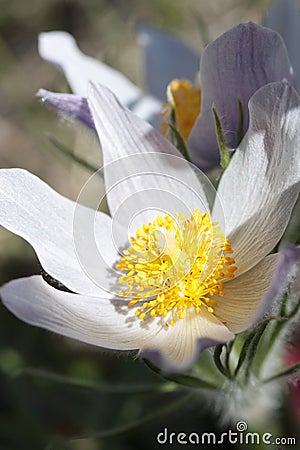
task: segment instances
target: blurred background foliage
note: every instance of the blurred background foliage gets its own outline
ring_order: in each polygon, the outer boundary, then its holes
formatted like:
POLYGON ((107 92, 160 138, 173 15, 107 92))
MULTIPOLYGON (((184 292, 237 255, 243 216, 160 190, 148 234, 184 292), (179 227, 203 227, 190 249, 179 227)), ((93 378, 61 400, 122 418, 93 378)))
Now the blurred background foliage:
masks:
MULTIPOLYGON (((23 167, 33 172, 63 194, 75 199, 89 174, 86 169, 75 164, 59 153, 49 139, 49 135, 55 136, 80 156, 99 166, 101 160, 97 141, 78 125, 74 126, 58 118, 38 101, 35 95, 40 87, 59 92, 68 91, 64 76, 40 58, 37 51, 37 36, 41 31, 64 30, 73 34, 84 52, 98 58, 121 71, 137 84, 143 87, 143 70, 140 51, 135 36, 135 27, 139 20, 144 20, 162 30, 170 32, 180 37, 200 52, 210 40, 238 22, 252 20, 260 23, 269 1, 257 0, 129 0, 125 1, 117 0, 0 0, 0 167, 23 167)), ((99 439, 87 437, 101 431, 121 427, 158 410, 177 400, 183 393, 155 392, 160 379, 141 362, 133 359, 131 355, 122 355, 89 347, 29 326, 17 320, 1 304, 0 325, 0 450, 34 450, 49 449, 100 450, 108 448, 116 450, 156 448, 155 435, 167 425, 171 431, 213 431, 216 427, 215 411, 205 406, 206 402, 201 393, 169 415, 160 417, 126 433, 119 433, 114 437, 99 439), (67 383, 62 379, 52 379, 48 372, 71 378, 79 383, 93 383, 90 387, 67 383), (134 392, 135 386, 148 386, 145 392, 134 392), (77 435, 88 436, 80 440, 70 439, 77 435), (118 385, 131 386, 123 392, 118 385), (65 437, 65 441, 57 440, 57 436, 65 437)), ((40 266, 32 249, 21 239, 4 230, 0 230, 0 284, 11 279, 40 272, 40 266)), ((282 412, 287 422, 290 418, 283 403, 282 412)))

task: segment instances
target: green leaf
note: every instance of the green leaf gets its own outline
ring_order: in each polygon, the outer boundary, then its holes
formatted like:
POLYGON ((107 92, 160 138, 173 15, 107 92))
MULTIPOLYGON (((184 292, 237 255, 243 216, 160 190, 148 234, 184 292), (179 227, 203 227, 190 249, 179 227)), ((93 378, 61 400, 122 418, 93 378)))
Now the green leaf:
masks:
POLYGON ((222 352, 225 347, 223 344, 222 344, 215 347, 214 356, 214 361, 218 370, 226 377, 230 379, 231 379, 231 374, 223 364, 221 360, 221 356, 222 352))
POLYGON ((117 385, 99 384, 87 381, 81 381, 73 378, 39 369, 31 368, 25 368, 15 372, 12 376, 14 378, 26 376, 34 377, 48 381, 84 389, 93 390, 100 393, 125 394, 158 393, 168 393, 176 390, 177 386, 170 383, 160 383, 145 385, 136 385, 132 386, 124 385, 117 385))
POLYGON ((161 377, 178 385, 196 388, 217 389, 218 387, 216 384, 209 382, 191 374, 166 374, 161 371, 158 367, 153 364, 150 360, 144 359, 144 363, 153 371, 161 376, 161 377))
POLYGON ((225 141, 225 139, 222 128, 220 120, 216 111, 214 107, 213 109, 213 113, 215 122, 215 127, 218 145, 219 149, 220 157, 221 163, 220 161, 221 166, 224 170, 228 167, 230 160, 230 153, 225 141))
POLYGON ((172 142, 181 153, 186 160, 190 162, 191 162, 186 145, 184 140, 178 131, 175 126, 170 123, 169 125, 171 132, 171 140, 172 142))
POLYGON ((291 375, 300 371, 300 362, 283 371, 269 378, 263 380, 263 383, 267 383, 275 380, 278 379, 291 375))
POLYGON ((127 424, 121 425, 110 429, 98 431, 98 432, 82 435, 74 436, 73 438, 66 440, 55 438, 48 444, 45 450, 53 449, 55 445, 60 444, 69 443, 85 439, 104 439, 119 436, 123 434, 131 431, 141 426, 161 417, 171 413, 174 411, 181 411, 182 407, 187 403, 193 400, 195 396, 194 392, 192 392, 178 398, 173 402, 171 402, 167 405, 152 412, 142 417, 127 424))
POLYGON ((243 364, 246 359, 250 345, 255 335, 255 331, 253 331, 249 333, 245 340, 241 350, 237 365, 234 372, 234 377, 236 377, 243 364))

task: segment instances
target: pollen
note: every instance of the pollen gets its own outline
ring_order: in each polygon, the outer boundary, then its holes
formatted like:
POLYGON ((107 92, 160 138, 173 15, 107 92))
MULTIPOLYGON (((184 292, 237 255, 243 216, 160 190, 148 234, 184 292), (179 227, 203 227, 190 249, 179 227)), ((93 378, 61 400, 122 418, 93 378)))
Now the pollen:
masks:
POLYGON ((200 112, 201 94, 200 86, 194 86, 188 79, 179 80, 175 79, 168 84, 167 92, 168 102, 164 104, 161 113, 164 119, 161 124, 162 133, 168 138, 170 132, 168 124, 170 121, 171 115, 171 111, 173 108, 175 116, 176 127, 181 136, 186 140, 189 136, 195 122, 200 112))
POLYGON ((166 324, 175 325, 178 320, 184 319, 188 310, 192 310, 198 314, 204 309, 213 314, 217 303, 216 296, 225 296, 224 282, 233 278, 236 267, 230 242, 225 237, 218 223, 212 222, 209 213, 202 214, 197 210, 192 214, 185 216, 178 214, 174 216, 159 216, 153 221, 142 226, 131 239, 131 245, 123 252, 123 256, 116 267, 119 271, 125 271, 119 278, 119 284, 122 285, 120 295, 130 299, 128 307, 136 306, 135 315, 142 320, 146 317, 154 318, 160 316, 166 324))

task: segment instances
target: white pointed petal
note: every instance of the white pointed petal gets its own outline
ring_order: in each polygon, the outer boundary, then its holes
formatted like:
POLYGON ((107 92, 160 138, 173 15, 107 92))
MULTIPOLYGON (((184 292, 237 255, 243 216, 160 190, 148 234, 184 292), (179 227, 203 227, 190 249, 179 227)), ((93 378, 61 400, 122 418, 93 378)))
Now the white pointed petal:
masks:
MULTIPOLYGON (((102 86, 91 85, 90 93, 88 98, 95 124, 103 150, 104 170, 108 202, 112 216, 116 216, 119 208, 123 206, 124 214, 131 218, 146 208, 158 209, 175 213, 193 211, 197 208, 207 210, 206 197, 192 166, 183 158, 177 149, 158 132, 148 124, 123 107, 109 90, 102 86)), ((152 219, 148 213, 139 213, 140 224, 152 219)), ((158 215, 157 211, 154 215, 158 215)))
POLYGON ((242 275, 225 284, 225 296, 216 298, 218 304, 214 309, 215 314, 232 332, 236 333, 241 332, 251 327, 265 312, 269 308, 272 301, 274 301, 284 286, 278 286, 271 299, 267 294, 270 288, 278 261, 278 254, 272 254, 263 259, 260 263, 242 275))
POLYGON ((148 341, 142 346, 139 355, 144 358, 150 359, 165 371, 170 372, 184 371, 190 368, 196 360, 200 352, 208 347, 227 342, 234 338, 234 334, 230 331, 214 316, 203 309, 200 314, 188 310, 185 318, 177 320, 175 326, 163 327, 161 331, 148 342, 148 341))
POLYGON ((160 328, 143 326, 140 320, 134 317, 134 309, 127 316, 119 305, 108 299, 78 295, 58 290, 49 285, 39 276, 13 280, 0 288, 0 293, 3 303, 12 313, 25 322, 86 343, 111 349, 124 350, 132 350, 137 348, 157 332, 160 328))
POLYGON ((89 236, 82 231, 81 223, 75 223, 77 232, 74 237, 74 212, 76 211, 80 220, 91 223, 95 223, 95 239, 108 268, 112 266, 118 256, 111 237, 111 218, 105 214, 91 210, 80 205, 60 195, 37 177, 22 169, 0 169, 0 224, 4 227, 28 241, 34 248, 45 271, 73 291, 85 294, 108 296, 93 279, 87 275, 77 254, 77 248, 85 245, 86 257, 93 263, 94 255, 87 244, 89 236), (78 246, 74 245, 75 237, 78 241, 78 246))
POLYGON ((111 87, 119 98, 121 102, 126 103, 136 101, 140 94, 140 90, 128 80, 122 74, 100 62, 95 59, 83 54, 77 46, 75 39, 69 33, 58 31, 39 34, 39 52, 42 57, 52 63, 59 66, 63 70, 72 89, 75 94, 85 97, 87 96, 88 84, 89 81, 95 81, 111 87))
MULTIPOLYGON (((258 90, 249 102, 250 120, 249 130, 233 157, 219 184, 218 193, 224 209, 226 229, 226 236, 230 239, 238 269, 237 274, 241 274, 255 265, 272 250, 284 232, 294 205, 299 193, 300 171, 300 160, 299 156, 300 140, 300 100, 295 90, 287 84, 278 82, 270 84, 258 90)), ((214 220, 218 211, 214 210, 214 220)))
POLYGON ((125 77, 123 74, 99 61, 82 53, 73 37, 68 33, 60 31, 54 31, 39 34, 39 54, 46 60, 61 68, 65 75, 69 83, 74 94, 84 97, 87 97, 88 87, 88 82, 92 81, 103 84, 111 89, 122 103, 135 110, 146 120, 153 120, 155 115, 160 111, 161 103, 153 97, 148 96, 144 97, 141 90, 125 77))

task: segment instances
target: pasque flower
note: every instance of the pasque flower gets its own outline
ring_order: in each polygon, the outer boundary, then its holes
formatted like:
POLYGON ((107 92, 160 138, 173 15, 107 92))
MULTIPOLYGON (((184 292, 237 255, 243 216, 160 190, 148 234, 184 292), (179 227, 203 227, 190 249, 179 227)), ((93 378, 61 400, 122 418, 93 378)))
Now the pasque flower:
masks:
POLYGON ((42 57, 53 64, 64 72, 74 95, 55 94, 41 89, 39 94, 45 102, 73 117, 77 118, 89 127, 94 128, 92 118, 86 101, 88 82, 93 81, 109 87, 123 104, 129 108, 136 114, 151 123, 157 124, 160 119, 159 115, 162 103, 165 99, 165 94, 168 84, 174 77, 194 79, 199 69, 199 56, 191 49, 182 42, 174 37, 160 32, 149 26, 141 23, 138 27, 138 39, 145 50, 144 54, 145 62, 145 78, 146 88, 144 92, 118 71, 100 61, 86 55, 78 48, 74 38, 68 33, 61 31, 44 32, 39 35, 39 52, 42 57))
MULTIPOLYGON (((224 33, 206 47, 201 58, 200 70, 201 106, 195 110, 200 113, 192 130, 188 132, 187 146, 191 161, 204 171, 217 165, 219 161, 219 153, 212 110, 213 106, 220 118, 228 147, 235 149, 241 137, 247 132, 249 122, 248 103, 251 96, 261 87, 271 82, 286 80, 293 85, 294 79, 286 48, 280 35, 270 29, 251 23, 238 25, 224 33)), ((144 49, 147 79, 151 98, 142 96, 140 91, 120 74, 81 53, 76 46, 71 36, 61 32, 43 33, 40 38, 40 54, 46 59, 63 69, 75 95, 58 94, 40 90, 38 95, 47 103, 71 116, 81 120, 93 129, 95 129, 85 97, 88 80, 101 83, 114 90, 120 101, 142 117, 156 124, 159 120, 157 114, 162 106, 160 102, 153 103, 155 96, 166 99, 163 95, 167 82, 174 78, 188 78, 194 83, 196 79, 196 66, 198 59, 192 51, 179 42, 144 25, 139 31, 140 41, 144 49)))
POLYGON ((256 92, 249 102, 249 129, 224 173, 218 188, 218 198, 223 206, 224 216, 217 200, 209 213, 205 193, 194 172, 175 147, 151 126, 122 106, 107 88, 91 84, 88 96, 89 105, 103 150, 104 168, 108 202, 112 218, 103 213, 93 211, 61 196, 32 174, 21 169, 1 169, 0 174, 0 223, 9 230, 23 237, 33 246, 45 271, 72 292, 61 291, 46 283, 40 275, 11 281, 0 289, 2 299, 7 308, 23 321, 93 345, 118 350, 138 350, 138 356, 151 359, 166 371, 180 371, 189 368, 204 348, 232 340, 234 335, 251 327, 283 290, 285 281, 278 283, 271 280, 278 261, 278 255, 270 253, 283 234, 299 192, 300 170, 300 100, 294 89, 284 82, 270 83, 256 92), (138 211, 139 225, 128 243, 122 241, 123 254, 118 253, 112 237, 112 229, 117 216, 121 226, 125 214, 133 215, 138 211), (88 231, 75 232, 79 217, 93 217, 95 241, 103 258, 109 267, 103 272, 89 246, 88 231), (166 191, 181 199, 191 212, 187 213, 169 202, 165 212, 149 219, 148 212, 153 210, 153 201, 166 191), (101 271, 100 278, 109 284, 112 272, 118 273, 117 283, 118 291, 105 289, 94 280, 101 271), (122 163, 109 172, 108 167, 121 158, 122 163), (133 199, 132 209, 122 208, 128 199, 133 199), (83 249, 88 270, 80 257, 83 249), (129 158, 129 165, 124 164, 123 157, 129 158), (267 294, 272 284, 272 295, 267 294), (176 162, 168 163, 170 157, 176 162))

